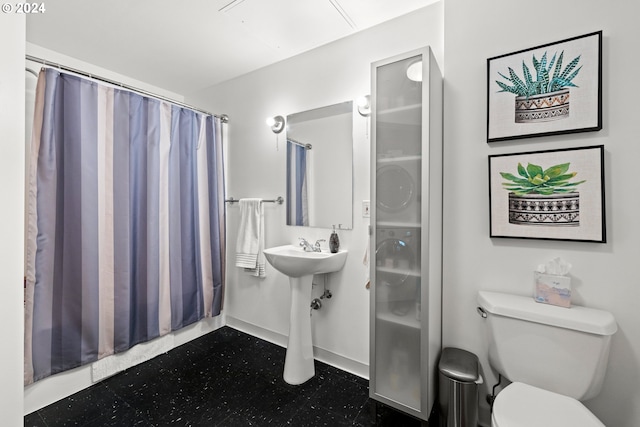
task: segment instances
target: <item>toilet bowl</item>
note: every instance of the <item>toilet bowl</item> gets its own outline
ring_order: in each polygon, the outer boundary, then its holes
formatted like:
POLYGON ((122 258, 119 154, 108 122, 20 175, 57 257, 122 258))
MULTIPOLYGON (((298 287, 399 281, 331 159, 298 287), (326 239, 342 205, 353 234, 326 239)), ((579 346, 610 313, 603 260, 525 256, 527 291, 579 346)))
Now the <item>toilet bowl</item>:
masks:
POLYGON ((492 427, 604 427, 604 424, 579 401, 570 397, 538 388, 524 383, 514 382, 502 390, 494 401, 491 424, 492 427))

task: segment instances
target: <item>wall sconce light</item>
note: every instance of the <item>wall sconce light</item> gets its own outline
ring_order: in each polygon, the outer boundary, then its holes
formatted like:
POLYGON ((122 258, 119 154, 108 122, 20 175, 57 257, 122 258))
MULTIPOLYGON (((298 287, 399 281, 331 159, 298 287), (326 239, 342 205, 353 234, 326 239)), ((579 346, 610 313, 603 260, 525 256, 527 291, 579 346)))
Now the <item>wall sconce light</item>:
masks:
POLYGON ((366 117, 370 116, 371 112, 371 108, 370 97, 369 95, 365 95, 365 96, 358 97, 356 101, 357 110, 360 115, 364 117, 366 117))
POLYGON ((285 119, 281 116, 280 115, 276 116, 267 118, 266 123, 270 127, 273 132, 277 134, 281 133, 284 129, 285 125, 285 119))

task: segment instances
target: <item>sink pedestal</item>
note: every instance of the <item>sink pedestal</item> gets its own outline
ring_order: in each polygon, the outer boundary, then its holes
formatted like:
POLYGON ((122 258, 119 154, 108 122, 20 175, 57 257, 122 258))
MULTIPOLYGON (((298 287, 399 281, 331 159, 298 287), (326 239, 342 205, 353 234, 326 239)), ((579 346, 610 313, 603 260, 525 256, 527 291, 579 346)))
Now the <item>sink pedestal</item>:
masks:
POLYGON ((288 384, 295 385, 301 384, 315 376, 314 360, 312 342, 310 309, 309 304, 311 300, 313 275, 306 275, 299 277, 289 277, 291 292, 290 327, 285 362, 283 378, 288 384))
POLYGON ((313 377, 315 374, 311 328, 310 307, 313 275, 336 272, 342 269, 346 261, 347 251, 341 250, 336 253, 322 252, 305 252, 302 248, 290 245, 284 245, 265 249, 264 254, 267 260, 275 269, 289 277, 291 301, 290 316, 290 326, 283 378, 285 382, 294 385, 301 384, 313 377))

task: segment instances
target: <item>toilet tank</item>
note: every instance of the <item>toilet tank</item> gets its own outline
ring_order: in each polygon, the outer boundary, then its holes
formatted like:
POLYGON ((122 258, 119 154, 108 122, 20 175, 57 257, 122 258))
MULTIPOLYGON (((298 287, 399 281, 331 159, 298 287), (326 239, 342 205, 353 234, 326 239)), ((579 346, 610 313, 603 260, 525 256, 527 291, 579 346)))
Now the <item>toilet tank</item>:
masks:
POLYGON ((607 364, 611 337, 618 330, 613 314, 605 311, 578 306, 567 308, 534 302, 534 298, 501 293, 481 291, 478 295, 478 305, 486 315, 489 344, 489 362, 496 371, 512 382, 517 381, 582 400, 590 399, 600 392, 607 364))

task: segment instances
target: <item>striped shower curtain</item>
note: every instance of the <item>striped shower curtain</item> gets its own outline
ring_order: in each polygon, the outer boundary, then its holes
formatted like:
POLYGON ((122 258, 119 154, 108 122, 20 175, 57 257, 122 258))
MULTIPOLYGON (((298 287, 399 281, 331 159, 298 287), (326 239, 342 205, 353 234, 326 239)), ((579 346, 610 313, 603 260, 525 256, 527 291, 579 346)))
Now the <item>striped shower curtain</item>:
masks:
POLYGON ((28 228, 25 306, 25 384, 114 354, 220 312, 224 277, 224 182, 220 120, 172 104, 52 69, 43 69, 38 79, 28 194, 28 228))
POLYGON ((288 140, 287 145, 287 225, 308 226, 309 224, 307 185, 307 150, 305 147, 288 140))

